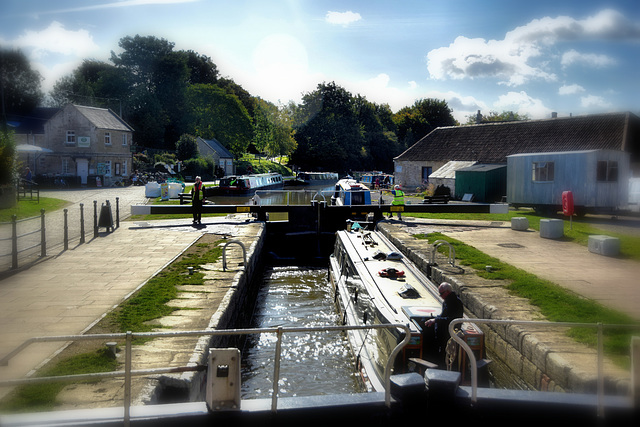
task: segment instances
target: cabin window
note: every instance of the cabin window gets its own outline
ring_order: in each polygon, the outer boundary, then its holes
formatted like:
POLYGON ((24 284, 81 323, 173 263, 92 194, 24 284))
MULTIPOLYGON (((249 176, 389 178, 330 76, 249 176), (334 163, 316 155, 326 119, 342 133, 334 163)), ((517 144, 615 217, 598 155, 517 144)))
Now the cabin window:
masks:
POLYGON ((545 182, 554 181, 554 162, 533 162, 532 175, 532 181, 537 182, 545 182))
POLYGON ((354 205, 364 205, 365 203, 365 193, 361 191, 357 191, 359 192, 351 192, 351 204, 354 205))
POLYGON ((602 182, 618 182, 618 161, 597 161, 597 181, 602 182))

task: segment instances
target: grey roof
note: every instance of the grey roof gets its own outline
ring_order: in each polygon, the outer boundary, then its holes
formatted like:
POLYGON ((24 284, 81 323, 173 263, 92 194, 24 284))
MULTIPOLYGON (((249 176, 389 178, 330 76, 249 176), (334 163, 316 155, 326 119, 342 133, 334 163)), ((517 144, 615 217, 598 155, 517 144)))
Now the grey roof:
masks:
POLYGON ((86 106, 74 105, 77 110, 93 124, 98 128, 103 129, 126 131, 133 132, 133 128, 130 126, 110 109, 106 109, 86 106))
POLYGON ((217 152, 221 158, 233 158, 234 156, 219 142, 215 139, 210 139, 206 140, 198 136, 198 140, 203 143, 210 147, 213 151, 217 152))
POLYGON ((632 113, 611 113, 606 114, 524 121, 482 124, 474 125, 437 128, 394 159, 400 161, 475 161, 481 163, 506 163, 506 156, 519 153, 551 152, 596 149, 610 149, 630 152, 632 161, 640 162, 640 119, 632 113))

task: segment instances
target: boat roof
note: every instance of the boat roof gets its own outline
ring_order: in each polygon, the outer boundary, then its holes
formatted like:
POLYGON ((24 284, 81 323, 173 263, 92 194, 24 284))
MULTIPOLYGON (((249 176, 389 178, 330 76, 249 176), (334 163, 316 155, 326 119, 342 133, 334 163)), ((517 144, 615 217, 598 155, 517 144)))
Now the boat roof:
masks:
POLYGON ((379 233, 360 229, 356 231, 341 230, 337 232, 345 247, 360 277, 369 286, 372 297, 377 301, 378 308, 384 311, 390 321, 394 323, 407 323, 408 317, 414 316, 421 317, 436 316, 440 314, 442 301, 437 292, 437 287, 404 256, 387 258, 386 255, 398 250, 379 233), (378 272, 389 267, 404 271, 404 277, 382 277, 378 272), (411 288, 416 291, 416 296, 407 299, 401 295, 411 288), (379 257, 380 253, 384 254, 385 258, 379 257))
POLYGON ((354 179, 342 179, 338 181, 336 185, 337 185, 345 189, 345 191, 351 191, 349 190, 358 191, 369 190, 369 188, 365 185, 359 182, 354 179))

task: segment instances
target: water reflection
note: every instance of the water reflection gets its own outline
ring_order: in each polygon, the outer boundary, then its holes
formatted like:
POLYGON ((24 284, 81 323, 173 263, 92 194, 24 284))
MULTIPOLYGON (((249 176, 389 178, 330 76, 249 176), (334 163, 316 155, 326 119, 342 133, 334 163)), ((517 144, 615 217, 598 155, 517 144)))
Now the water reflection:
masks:
MULTIPOLYGON (((317 332, 286 334, 283 339, 279 389, 281 396, 307 396, 340 393, 352 393, 361 391, 346 337, 342 332, 317 332)), ((324 326, 338 324, 338 318, 329 287, 326 280, 327 268, 287 267, 269 268, 265 273, 264 284, 258 295, 257 304, 252 327, 324 326)), ((276 337, 274 333, 249 336, 243 354, 242 399, 271 398, 276 337)))

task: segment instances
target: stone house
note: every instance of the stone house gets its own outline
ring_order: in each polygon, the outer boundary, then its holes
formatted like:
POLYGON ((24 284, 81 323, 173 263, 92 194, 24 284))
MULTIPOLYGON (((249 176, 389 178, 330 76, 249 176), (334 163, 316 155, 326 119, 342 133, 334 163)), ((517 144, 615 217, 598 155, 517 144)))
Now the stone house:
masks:
POLYGON ((35 165, 36 182, 44 183, 62 177, 69 185, 94 185, 98 182, 103 185, 108 186, 115 182, 128 178, 131 173, 132 159, 133 129, 111 110, 106 109, 69 104, 60 109, 43 123, 41 135, 25 135, 21 129, 16 129, 16 141, 39 146, 50 151, 39 156, 35 165))
POLYGON ((235 167, 233 161, 234 159, 233 154, 228 151, 220 142, 215 139, 210 139, 206 140, 198 136, 197 141, 199 153, 204 157, 212 157, 216 166, 216 172, 219 167, 224 174, 223 176, 226 176, 235 174, 235 167))
POLYGON ((551 119, 507 122, 493 122, 473 125, 445 127, 435 129, 394 159, 394 181, 404 186, 407 190, 428 185, 430 175, 451 162, 472 162, 476 164, 507 165, 507 156, 514 154, 590 150, 616 150, 628 152, 630 156, 631 173, 636 176, 640 176, 640 118, 632 113, 626 112, 558 118, 555 114, 551 119))

